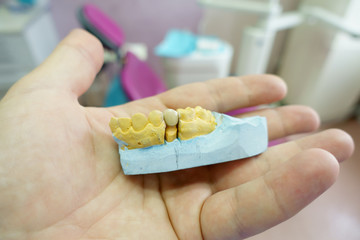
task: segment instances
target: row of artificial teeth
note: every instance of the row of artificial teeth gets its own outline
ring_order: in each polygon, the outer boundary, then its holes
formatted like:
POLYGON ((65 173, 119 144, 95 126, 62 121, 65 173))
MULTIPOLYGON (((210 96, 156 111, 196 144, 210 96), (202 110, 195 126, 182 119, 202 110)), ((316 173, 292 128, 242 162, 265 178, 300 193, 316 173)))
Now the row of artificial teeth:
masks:
POLYGON ((112 131, 115 132, 118 127, 124 132, 128 131, 132 127, 136 131, 141 131, 146 127, 149 122, 156 127, 160 126, 163 120, 167 127, 173 127, 177 125, 179 121, 179 113, 172 109, 167 109, 162 112, 158 110, 151 111, 147 117, 142 113, 138 113, 134 114, 131 118, 118 118, 111 121, 112 131))
POLYGON ((213 131, 216 125, 215 119, 210 111, 198 106, 194 108, 179 109, 175 110, 171 109, 167 109, 163 111, 155 110, 151 111, 147 117, 142 113, 136 113, 131 116, 131 118, 125 117, 116 118, 116 117, 111 118, 109 125, 114 136, 123 142, 127 143, 128 149, 148 147, 154 145, 163 144, 165 139, 167 142, 171 142, 178 138, 181 140, 188 140, 198 136, 207 134, 213 131))

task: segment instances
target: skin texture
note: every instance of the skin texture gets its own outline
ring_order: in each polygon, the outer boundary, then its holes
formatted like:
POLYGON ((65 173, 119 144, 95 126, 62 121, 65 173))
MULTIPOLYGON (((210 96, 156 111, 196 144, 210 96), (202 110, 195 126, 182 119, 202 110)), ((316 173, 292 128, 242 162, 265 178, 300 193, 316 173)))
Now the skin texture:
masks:
MULTIPOLYGON (((78 103, 78 97, 88 89, 102 64, 103 51, 100 43, 91 35, 81 30, 75 30, 61 42, 52 55, 40 66, 13 86, 0 103, 0 239, 54 239, 226 239, 241 239, 261 232, 291 217, 317 197, 335 182, 339 169, 339 163, 351 155, 354 147, 352 139, 344 132, 334 129, 272 147, 260 156, 244 160, 168 173, 139 176, 124 176, 121 170, 116 144, 112 138, 108 123, 111 117, 128 117, 137 112, 146 114, 155 109, 161 110, 200 106, 213 111, 224 112, 239 108, 274 102, 286 96, 286 87, 284 82, 275 76, 263 75, 236 77, 197 83, 177 88, 157 96, 111 108, 85 108, 78 103)), ((320 123, 314 110, 301 106, 287 106, 278 108, 259 110, 242 116, 259 115, 267 117, 270 140, 298 133, 315 131, 320 123)))

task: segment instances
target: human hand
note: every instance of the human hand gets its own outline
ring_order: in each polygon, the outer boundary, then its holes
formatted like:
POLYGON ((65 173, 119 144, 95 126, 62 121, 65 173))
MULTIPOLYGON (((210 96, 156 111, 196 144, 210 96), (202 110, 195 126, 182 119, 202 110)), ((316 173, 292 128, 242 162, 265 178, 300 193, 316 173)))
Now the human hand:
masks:
MULTIPOLYGON (((249 159, 167 173, 136 176, 125 176, 121 170, 116 144, 112 138, 108 123, 112 116, 129 116, 138 112, 146 113, 156 109, 192 107, 199 105, 212 111, 225 112, 235 109, 269 103, 280 100, 286 94, 286 85, 275 76, 252 76, 215 80, 183 86, 159 95, 112 108, 85 108, 78 103, 78 97, 88 89, 102 64, 102 47, 96 39, 84 31, 76 30, 69 35, 43 64, 13 86, 0 103, 0 239, 177 239, 241 239, 261 232, 291 217, 326 190, 336 179, 339 169, 338 163, 348 158, 353 152, 353 141, 347 134, 339 130, 329 130, 269 148, 265 153, 249 159)), ((319 121, 317 115, 311 109, 301 106, 286 106, 273 109, 264 109, 239 116, 261 115, 268 119, 269 140, 318 129, 319 121)))

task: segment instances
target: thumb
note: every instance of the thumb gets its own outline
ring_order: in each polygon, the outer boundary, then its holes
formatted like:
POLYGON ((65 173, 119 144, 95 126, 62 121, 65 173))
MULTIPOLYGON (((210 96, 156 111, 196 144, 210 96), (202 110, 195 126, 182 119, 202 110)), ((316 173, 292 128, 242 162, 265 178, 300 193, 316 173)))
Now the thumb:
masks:
POLYGON ((66 38, 62 40, 49 57, 39 66, 26 76, 17 82, 9 92, 10 93, 27 92, 40 89, 51 89, 64 90, 77 96, 79 96, 85 92, 90 86, 103 63, 103 49, 101 43, 93 36, 89 33, 80 29, 75 29, 66 38))

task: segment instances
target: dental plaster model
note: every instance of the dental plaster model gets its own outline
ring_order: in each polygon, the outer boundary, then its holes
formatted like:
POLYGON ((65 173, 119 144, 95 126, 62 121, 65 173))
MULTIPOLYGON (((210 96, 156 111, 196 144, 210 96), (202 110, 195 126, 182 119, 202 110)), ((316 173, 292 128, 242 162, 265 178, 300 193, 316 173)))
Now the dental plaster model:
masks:
POLYGON ((239 119, 227 115, 209 111, 198 106, 194 108, 178 109, 176 110, 168 109, 163 112, 156 110, 150 112, 148 117, 140 113, 134 114, 131 118, 112 118, 109 124, 115 140, 119 145, 120 160, 123 170, 126 175, 146 174, 151 173, 165 172, 225 162, 250 157, 261 153, 265 151, 268 143, 266 119, 262 117, 254 117, 239 119))

